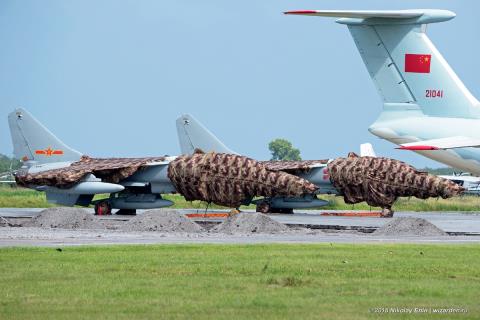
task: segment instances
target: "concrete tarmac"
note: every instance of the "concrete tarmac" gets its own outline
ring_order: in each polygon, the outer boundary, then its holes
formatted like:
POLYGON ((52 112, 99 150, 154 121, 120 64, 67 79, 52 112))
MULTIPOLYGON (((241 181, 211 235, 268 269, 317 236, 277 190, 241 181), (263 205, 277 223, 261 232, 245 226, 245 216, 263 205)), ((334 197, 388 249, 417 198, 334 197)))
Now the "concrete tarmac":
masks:
MULTIPOLYGON (((273 214, 268 216, 279 222, 290 225, 309 226, 325 226, 325 228, 338 226, 342 229, 352 230, 363 228, 377 229, 392 220, 391 218, 361 217, 328 216, 321 213, 343 212, 342 211, 322 210, 296 210, 294 214, 273 214)), ((424 218, 446 232, 455 233, 477 234, 480 235, 480 212, 395 212, 394 217, 415 217, 424 218)), ((39 214, 45 208, 0 208, 0 216, 5 218, 12 217, 33 217, 39 214)), ((178 211, 182 213, 203 213, 205 210, 187 209, 179 209, 178 211)), ((119 216, 114 215, 104 217, 114 219, 118 218, 129 219, 131 216, 119 216)), ((209 210, 209 212, 225 212, 225 210, 209 210)), ((206 219, 209 221, 222 221, 218 219, 206 219)), ((138 210, 139 215, 146 210, 138 210)), ((93 213, 93 209, 85 209, 93 213)), ((252 210, 247 210, 244 212, 255 212, 252 210)))
MULTIPOLYGON (((321 210, 303 210, 291 215, 270 215, 274 219, 289 226, 309 227, 310 229, 297 232, 281 234, 265 234, 231 235, 212 233, 191 234, 148 232, 125 232, 113 230, 77 230, 11 227, 0 227, 0 246, 39 246, 119 244, 192 243, 341 243, 448 243, 454 244, 467 243, 480 243, 480 213, 430 212, 396 212, 395 217, 408 216, 424 218, 450 234, 450 236, 430 237, 406 236, 378 236, 368 233, 389 222, 390 218, 325 216, 320 214, 331 211, 321 210)), ((7 218, 20 217, 26 218, 35 216, 44 209, 2 208, 0 212, 0 216, 7 218)), ((129 216, 118 216, 112 215, 103 219, 129 219, 129 216)), ((178 210, 181 213, 192 213, 198 210, 178 210)), ((199 214, 204 211, 198 209, 199 214)))

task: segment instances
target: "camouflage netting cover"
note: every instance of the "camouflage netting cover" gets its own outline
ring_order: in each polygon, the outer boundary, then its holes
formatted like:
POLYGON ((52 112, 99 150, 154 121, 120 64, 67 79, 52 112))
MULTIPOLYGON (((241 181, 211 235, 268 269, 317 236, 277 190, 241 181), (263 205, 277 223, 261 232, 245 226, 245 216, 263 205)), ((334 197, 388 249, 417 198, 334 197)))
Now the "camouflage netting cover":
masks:
POLYGON ((370 205, 390 209, 393 204, 398 197, 403 197, 414 196, 421 199, 425 199, 429 197, 437 197, 448 198, 460 194, 464 189, 452 181, 429 174, 425 172, 420 172, 411 166, 401 161, 379 157, 359 157, 351 152, 347 158, 338 158, 329 163, 328 166, 331 181, 335 188, 343 194, 345 202, 352 204, 365 201, 370 205))
POLYGON ((235 208, 255 196, 286 196, 295 197, 315 192, 318 188, 308 181, 285 172, 277 172, 268 170, 266 166, 255 160, 242 156, 231 154, 215 153, 196 153, 192 155, 183 155, 171 162, 168 169, 168 176, 178 192, 182 194, 188 201, 201 200, 235 208))
POLYGON ((37 185, 43 185, 54 186, 60 188, 68 188, 79 181, 87 174, 91 173, 105 182, 117 183, 122 180, 132 175, 148 163, 160 161, 164 161, 165 157, 128 158, 110 158, 106 159, 98 158, 91 158, 87 156, 83 156, 80 160, 71 164, 70 166, 63 168, 50 170, 38 173, 22 175, 21 173, 15 176, 17 184, 22 186, 37 185))

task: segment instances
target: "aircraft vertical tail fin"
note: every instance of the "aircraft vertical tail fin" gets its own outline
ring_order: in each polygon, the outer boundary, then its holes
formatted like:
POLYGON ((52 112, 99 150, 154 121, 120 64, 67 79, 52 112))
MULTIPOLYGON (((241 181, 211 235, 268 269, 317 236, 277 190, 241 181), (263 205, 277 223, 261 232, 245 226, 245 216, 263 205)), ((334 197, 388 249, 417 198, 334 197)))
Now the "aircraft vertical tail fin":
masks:
POLYGON ((15 158, 25 161, 34 161, 38 163, 46 163, 76 161, 79 160, 82 154, 66 145, 61 141, 27 111, 20 108, 9 114, 8 119, 14 151, 15 158))
POLYGON ((426 26, 431 23, 447 21, 456 17, 452 11, 424 9, 420 10, 370 11, 334 11, 328 10, 290 11, 285 14, 338 17, 338 23, 347 25, 370 75, 377 88, 379 94, 384 101, 384 111, 418 110, 429 116, 469 118, 480 118, 480 104, 475 97, 471 94, 427 36, 426 31, 426 26))
POLYGON ((223 153, 238 154, 227 147, 212 133, 192 116, 188 114, 180 116, 176 121, 177 133, 182 154, 193 154, 196 148, 206 152, 214 151, 216 152, 223 153))
POLYGON ((360 145, 360 156, 363 156, 376 157, 376 154, 373 147, 371 143, 364 143, 360 145))

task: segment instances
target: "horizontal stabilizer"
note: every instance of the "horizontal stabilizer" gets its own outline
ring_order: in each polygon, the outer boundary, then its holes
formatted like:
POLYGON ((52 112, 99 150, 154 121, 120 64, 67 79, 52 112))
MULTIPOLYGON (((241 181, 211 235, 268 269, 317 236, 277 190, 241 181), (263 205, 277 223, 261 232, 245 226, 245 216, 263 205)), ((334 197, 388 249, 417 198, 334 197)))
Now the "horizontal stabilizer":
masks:
MULTIPOLYGON (((290 15, 303 15, 312 16, 331 17, 357 19, 393 19, 397 20, 408 19, 418 20, 417 23, 430 23, 446 21, 452 19, 456 16, 453 12, 446 10, 424 9, 414 9, 412 10, 304 10, 288 11, 283 13, 290 15)), ((341 20, 337 22, 344 22, 341 20)))
POLYGON ((417 151, 436 150, 442 150, 458 148, 475 147, 480 147, 480 139, 476 139, 462 136, 451 137, 438 139, 427 140, 411 143, 402 144, 396 149, 405 150, 417 151))
POLYGON ((422 16, 423 12, 420 10, 390 10, 386 11, 382 10, 354 10, 356 11, 348 10, 300 10, 296 11, 288 11, 284 14, 300 15, 321 16, 328 17, 359 18, 363 19, 376 17, 377 18, 393 18, 397 19, 414 18, 422 16))

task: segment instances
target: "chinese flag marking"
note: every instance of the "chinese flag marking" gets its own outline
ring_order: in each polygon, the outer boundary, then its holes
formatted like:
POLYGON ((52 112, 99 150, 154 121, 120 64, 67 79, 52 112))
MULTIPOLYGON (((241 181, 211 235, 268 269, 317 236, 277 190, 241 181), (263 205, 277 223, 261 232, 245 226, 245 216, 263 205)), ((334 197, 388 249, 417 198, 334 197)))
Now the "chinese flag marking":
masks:
POLYGON ((430 73, 431 54, 405 54, 405 72, 422 73, 430 73))

